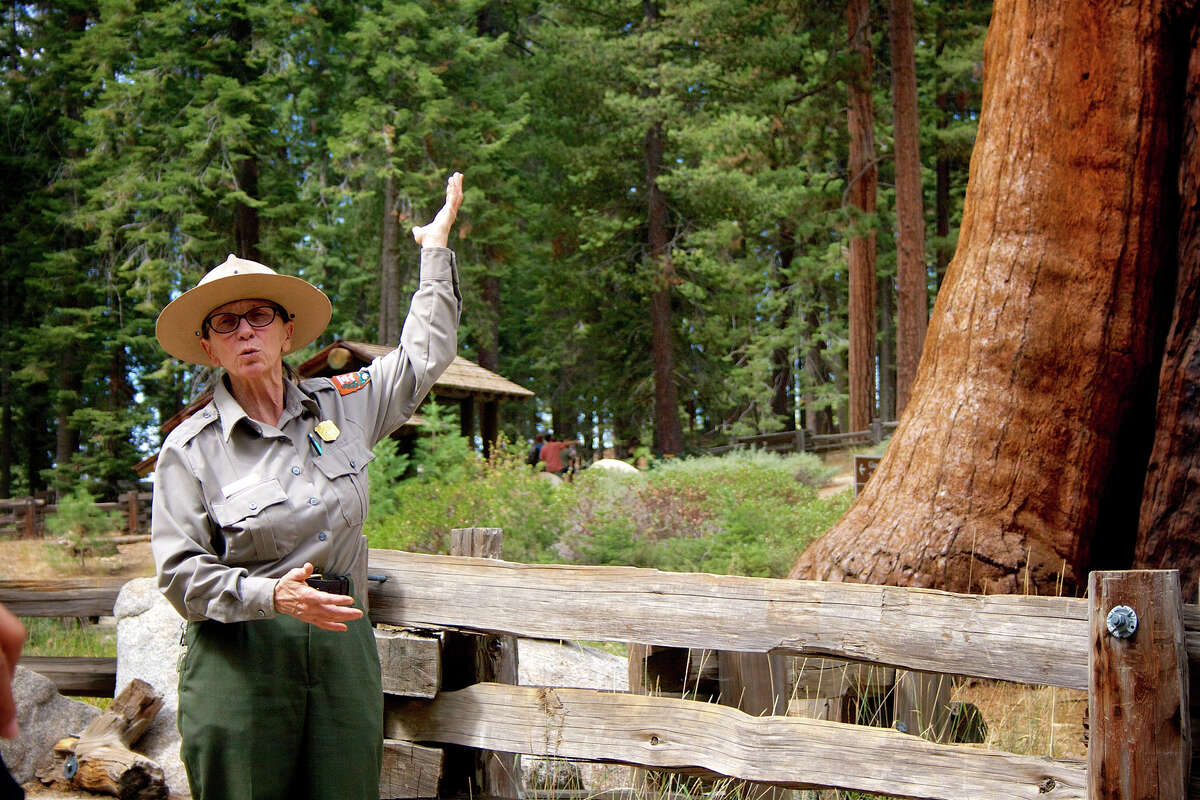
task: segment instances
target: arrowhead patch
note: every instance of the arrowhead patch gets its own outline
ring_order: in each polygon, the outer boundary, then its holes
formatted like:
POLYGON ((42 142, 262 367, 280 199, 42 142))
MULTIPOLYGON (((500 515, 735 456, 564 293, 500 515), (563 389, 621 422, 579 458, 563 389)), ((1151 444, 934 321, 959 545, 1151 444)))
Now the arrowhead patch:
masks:
POLYGON ((341 375, 334 376, 330 379, 339 393, 344 396, 360 390, 368 385, 371 377, 369 371, 363 369, 358 371, 341 375))

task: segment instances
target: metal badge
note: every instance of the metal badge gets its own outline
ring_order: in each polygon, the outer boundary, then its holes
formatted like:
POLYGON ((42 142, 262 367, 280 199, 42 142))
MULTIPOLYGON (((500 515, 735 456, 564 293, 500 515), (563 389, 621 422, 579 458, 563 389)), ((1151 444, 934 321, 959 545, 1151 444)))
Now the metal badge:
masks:
POLYGON ((328 443, 336 440, 340 435, 340 430, 332 420, 323 420, 315 426, 314 432, 325 442, 328 443))

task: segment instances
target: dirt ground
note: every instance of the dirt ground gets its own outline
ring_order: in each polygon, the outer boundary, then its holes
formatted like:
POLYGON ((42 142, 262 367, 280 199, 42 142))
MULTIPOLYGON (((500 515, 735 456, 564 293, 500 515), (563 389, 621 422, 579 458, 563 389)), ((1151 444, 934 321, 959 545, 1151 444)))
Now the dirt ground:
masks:
POLYGON ((71 555, 64 545, 51 538, 35 539, 0 539, 0 579, 47 580, 92 576, 110 578, 131 578, 153 576, 154 568, 148 537, 143 541, 118 545, 118 554, 101 557, 89 557, 83 562, 71 555))

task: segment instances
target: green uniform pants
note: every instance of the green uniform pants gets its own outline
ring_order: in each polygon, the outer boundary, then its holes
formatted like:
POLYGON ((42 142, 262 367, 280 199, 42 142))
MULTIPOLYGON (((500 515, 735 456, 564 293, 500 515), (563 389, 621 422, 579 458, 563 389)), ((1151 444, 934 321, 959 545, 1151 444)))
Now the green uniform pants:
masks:
POLYGON ((350 623, 346 632, 325 631, 284 614, 272 619, 228 624, 211 621, 189 624, 180 668, 178 725, 182 738, 181 754, 194 800, 377 800, 382 757, 383 707, 379 659, 369 621, 365 616, 350 623))

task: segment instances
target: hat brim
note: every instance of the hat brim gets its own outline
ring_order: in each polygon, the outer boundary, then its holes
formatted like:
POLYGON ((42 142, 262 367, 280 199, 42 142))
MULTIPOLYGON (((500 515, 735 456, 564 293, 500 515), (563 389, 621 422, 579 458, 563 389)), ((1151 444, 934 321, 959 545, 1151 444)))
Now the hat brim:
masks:
POLYGON ((163 309, 156 322, 156 336, 163 349, 172 356, 186 362, 203 365, 212 363, 201 345, 203 321, 212 310, 231 302, 247 299, 263 299, 279 304, 291 314, 293 324, 292 349, 297 350, 317 339, 330 323, 332 308, 328 297, 321 291, 302 279, 288 275, 249 273, 228 276, 202 284, 182 294, 163 309))

